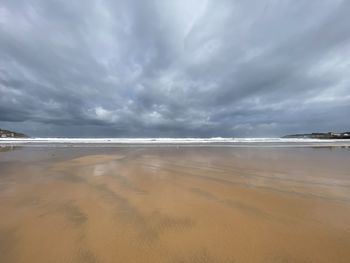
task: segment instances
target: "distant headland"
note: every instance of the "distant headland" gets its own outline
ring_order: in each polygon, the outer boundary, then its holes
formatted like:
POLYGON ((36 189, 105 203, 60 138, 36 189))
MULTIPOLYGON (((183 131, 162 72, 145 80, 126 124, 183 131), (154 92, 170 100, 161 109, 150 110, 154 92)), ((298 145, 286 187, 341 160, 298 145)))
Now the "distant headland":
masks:
POLYGON ((0 129, 0 138, 26 138, 30 137, 26 135, 25 134, 11 131, 7 130, 0 129))
POLYGON ((324 139, 350 139, 350 131, 348 132, 344 132, 340 133, 334 132, 320 133, 302 134, 293 134, 284 136, 281 138, 305 138, 324 139))

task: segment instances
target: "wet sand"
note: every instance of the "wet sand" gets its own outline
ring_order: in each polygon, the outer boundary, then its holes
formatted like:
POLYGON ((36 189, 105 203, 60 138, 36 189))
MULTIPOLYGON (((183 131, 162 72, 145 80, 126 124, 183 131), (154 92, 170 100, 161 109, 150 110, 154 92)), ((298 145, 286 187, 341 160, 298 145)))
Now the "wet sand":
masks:
POLYGON ((163 262, 223 262, 280 262, 350 262, 350 149, 334 148, 267 148, 173 147, 87 148, 13 147, 0 150, 0 262, 163 262))

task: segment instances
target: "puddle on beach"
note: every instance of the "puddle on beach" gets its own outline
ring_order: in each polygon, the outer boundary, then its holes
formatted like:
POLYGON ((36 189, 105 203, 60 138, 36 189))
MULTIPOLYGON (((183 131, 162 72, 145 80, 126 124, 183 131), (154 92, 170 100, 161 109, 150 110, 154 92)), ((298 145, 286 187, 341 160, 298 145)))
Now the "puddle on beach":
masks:
POLYGON ((339 148, 227 148, 185 147, 77 148, 21 147, 23 148, 0 150, 0 262, 166 262, 212 263, 239 262, 350 262, 350 150, 339 148))

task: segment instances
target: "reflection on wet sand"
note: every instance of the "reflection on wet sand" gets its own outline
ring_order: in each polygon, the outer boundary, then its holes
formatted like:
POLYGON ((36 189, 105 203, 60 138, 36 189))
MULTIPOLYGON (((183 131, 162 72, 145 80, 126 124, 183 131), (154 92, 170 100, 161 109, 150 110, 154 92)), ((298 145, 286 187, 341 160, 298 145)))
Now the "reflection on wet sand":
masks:
POLYGON ((7 156, 8 152, 0 154, 0 262, 214 262, 350 262, 350 179, 347 149, 333 149, 331 154, 325 149, 276 149, 170 148, 160 148, 97 150, 86 149, 82 151, 71 149, 59 150, 25 149, 21 154, 34 154, 36 159, 15 161, 7 156))
POLYGON ((18 149, 19 149, 23 148, 19 146, 5 145, 0 145, 0 152, 4 152, 11 151, 18 149))

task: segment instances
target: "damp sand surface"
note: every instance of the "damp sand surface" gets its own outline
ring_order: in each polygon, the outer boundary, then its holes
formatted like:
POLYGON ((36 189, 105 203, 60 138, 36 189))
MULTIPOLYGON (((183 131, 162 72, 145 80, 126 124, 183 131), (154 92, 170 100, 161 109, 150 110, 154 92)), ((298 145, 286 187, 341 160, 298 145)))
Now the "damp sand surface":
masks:
POLYGON ((93 148, 13 147, 0 150, 0 262, 23 262, 28 263, 53 262, 164 262, 197 263, 269 262, 273 263, 306 262, 350 262, 350 150, 341 148, 247 148, 167 147, 93 148))

